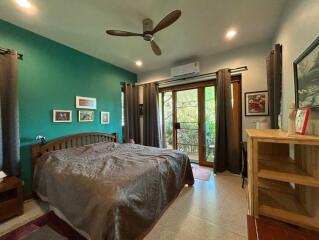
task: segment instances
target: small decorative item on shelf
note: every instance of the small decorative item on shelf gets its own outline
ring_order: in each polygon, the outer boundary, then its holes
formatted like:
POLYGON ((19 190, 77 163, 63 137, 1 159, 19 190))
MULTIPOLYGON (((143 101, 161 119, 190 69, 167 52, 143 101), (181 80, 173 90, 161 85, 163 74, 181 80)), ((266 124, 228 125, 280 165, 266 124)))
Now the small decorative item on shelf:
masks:
POLYGON ((270 127, 270 125, 266 117, 264 117, 260 118, 260 119, 256 121, 256 129, 269 129, 270 127))
POLYGON ((283 117, 282 119, 282 114, 281 112, 278 116, 278 128, 281 129, 282 129, 282 121, 283 117))
POLYGON ((296 114, 295 127, 297 133, 303 135, 305 134, 307 128, 309 115, 310 113, 310 108, 305 108, 303 109, 298 109, 296 114))
POLYGON ((296 132, 296 113, 295 104, 291 104, 290 108, 289 109, 288 126, 288 134, 290 135, 294 135, 296 132))

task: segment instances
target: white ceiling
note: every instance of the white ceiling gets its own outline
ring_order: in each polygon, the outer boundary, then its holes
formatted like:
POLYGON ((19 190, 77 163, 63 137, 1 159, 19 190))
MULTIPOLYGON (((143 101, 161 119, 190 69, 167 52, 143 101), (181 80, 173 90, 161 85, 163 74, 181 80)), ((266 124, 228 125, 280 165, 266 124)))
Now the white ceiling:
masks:
POLYGON ((283 0, 28 0, 36 7, 28 11, 18 6, 14 0, 0 0, 0 18, 83 52, 137 73, 145 72, 165 67, 185 59, 213 54, 241 46, 272 39, 287 1, 283 0), (177 22, 157 34, 156 41, 164 53, 160 56, 155 56, 152 52, 148 42, 139 37, 112 37, 105 34, 105 29, 116 29, 142 33, 142 20, 146 18, 152 18, 155 26, 165 15, 176 9, 182 10, 182 16, 177 22), (237 37, 231 41, 226 41, 224 36, 226 31, 232 27, 237 29, 238 33, 237 37), (134 62, 139 59, 145 63, 142 68, 135 67, 134 62))

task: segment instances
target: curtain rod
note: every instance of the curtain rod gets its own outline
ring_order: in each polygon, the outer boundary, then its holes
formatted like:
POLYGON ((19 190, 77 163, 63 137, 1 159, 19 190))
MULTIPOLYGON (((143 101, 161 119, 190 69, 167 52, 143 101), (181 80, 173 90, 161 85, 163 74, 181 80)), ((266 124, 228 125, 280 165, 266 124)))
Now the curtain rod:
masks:
MULTIPOLYGON (((142 83, 136 83, 135 86, 140 86, 145 85, 149 83, 158 83, 159 85, 163 84, 167 84, 172 83, 176 81, 178 81, 190 79, 204 77, 216 77, 218 71, 213 72, 204 74, 196 75, 188 77, 180 78, 173 78, 156 81, 152 82, 142 83)), ((229 69, 231 73, 241 72, 249 70, 247 66, 242 66, 244 67, 232 68, 234 69, 229 69)), ((121 85, 125 84, 125 82, 121 82, 121 85)))
MULTIPOLYGON (((12 50, 10 49, 0 47, 0 54, 7 54, 12 53, 12 50)), ((23 54, 19 53, 17 53, 18 58, 19 60, 23 60, 23 54)))

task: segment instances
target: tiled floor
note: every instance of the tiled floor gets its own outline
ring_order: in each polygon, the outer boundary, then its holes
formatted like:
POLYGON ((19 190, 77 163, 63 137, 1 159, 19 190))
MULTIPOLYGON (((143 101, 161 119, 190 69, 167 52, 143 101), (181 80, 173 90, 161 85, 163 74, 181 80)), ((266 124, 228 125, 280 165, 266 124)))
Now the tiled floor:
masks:
MULTIPOLYGON (((247 204, 245 193, 241 186, 241 181, 240 177, 225 173, 215 176, 212 174, 210 181, 206 181, 196 180, 194 187, 185 188, 174 202, 165 213, 150 233, 146 236, 145 240, 171 240, 175 239, 186 240, 247 240, 247 228, 246 224, 247 204)), ((21 216, 4 223, 0 224, 0 235, 1 235, 39 216, 46 211, 46 206, 38 203, 32 200, 25 203, 25 214, 21 216)))
POLYGON ((212 174, 210 181, 206 181, 196 180, 194 186, 183 190, 179 196, 166 212, 154 228, 145 239, 148 240, 159 239, 168 240, 172 239, 189 240, 240 240, 247 239, 247 228, 246 224, 247 202, 245 192, 241 187, 241 181, 240 177, 225 173, 215 176, 212 174))

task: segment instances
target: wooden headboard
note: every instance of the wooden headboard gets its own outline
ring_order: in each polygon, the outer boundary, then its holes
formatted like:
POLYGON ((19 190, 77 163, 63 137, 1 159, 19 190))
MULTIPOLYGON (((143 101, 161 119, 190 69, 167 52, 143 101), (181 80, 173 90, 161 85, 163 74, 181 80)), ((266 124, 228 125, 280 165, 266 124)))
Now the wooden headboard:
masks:
POLYGON ((40 144, 42 143, 32 145, 32 170, 36 164, 38 159, 45 153, 58 150, 77 147, 83 146, 95 143, 106 142, 118 142, 118 137, 117 133, 108 134, 102 133, 93 132, 89 132, 87 133, 83 133, 72 135, 65 136, 51 141, 45 144, 40 144))

